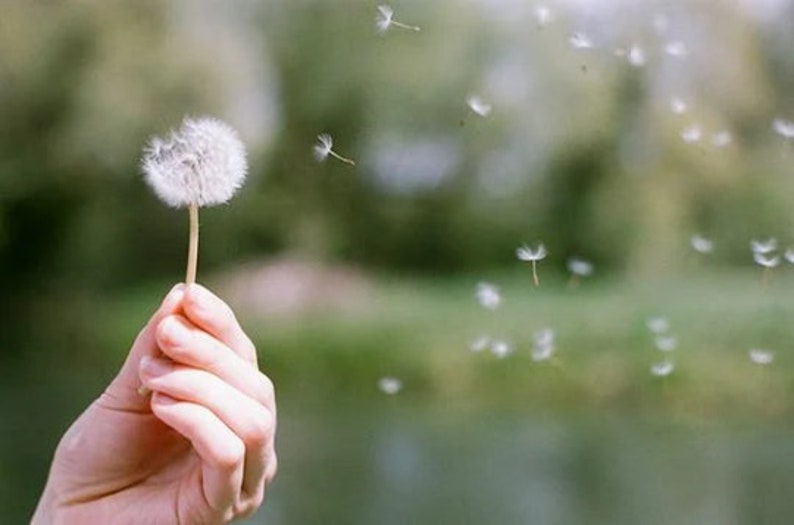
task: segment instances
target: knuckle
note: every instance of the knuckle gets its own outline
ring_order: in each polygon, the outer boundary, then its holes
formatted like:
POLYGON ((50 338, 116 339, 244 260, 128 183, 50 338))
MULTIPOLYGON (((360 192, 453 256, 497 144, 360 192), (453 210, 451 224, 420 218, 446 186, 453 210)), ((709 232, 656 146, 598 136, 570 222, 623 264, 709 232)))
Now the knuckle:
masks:
POLYGON ((266 446, 273 437, 275 424, 274 419, 268 410, 257 410, 254 416, 252 414, 250 425, 243 437, 244 442, 252 447, 259 448, 266 446))
POLYGON ((234 470, 243 462, 245 454, 245 447, 241 441, 237 440, 227 440, 221 446, 217 446, 212 453, 214 462, 217 467, 223 470, 228 471, 234 470))
POLYGON ((275 400, 275 386, 273 382, 269 377, 264 374, 260 372, 260 389, 261 401, 266 404, 272 404, 275 400))

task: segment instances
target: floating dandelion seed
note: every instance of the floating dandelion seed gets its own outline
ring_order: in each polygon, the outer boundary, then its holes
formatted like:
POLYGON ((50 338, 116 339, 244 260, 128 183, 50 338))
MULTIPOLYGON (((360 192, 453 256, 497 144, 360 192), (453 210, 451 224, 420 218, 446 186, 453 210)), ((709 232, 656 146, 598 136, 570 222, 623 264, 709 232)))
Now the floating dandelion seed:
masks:
POLYGON ((794 264, 794 249, 790 248, 787 248, 784 253, 784 256, 785 260, 791 264, 794 264))
POLYGON ((776 255, 761 253, 753 253, 753 259, 756 264, 766 269, 771 269, 777 267, 780 263, 780 257, 776 255))
POLYGON ((468 97, 466 102, 471 111, 478 115, 482 117, 486 117, 490 114, 492 109, 491 105, 485 102, 479 97, 475 95, 472 95, 468 97))
POLYGON ((689 104, 681 98, 676 97, 670 100, 670 107, 674 114, 682 114, 686 113, 689 109, 689 104))
POLYGON ((555 332, 549 328, 545 328, 535 333, 534 338, 534 344, 532 354, 532 360, 536 362, 545 361, 549 360, 553 356, 555 349, 554 343, 555 339, 555 332))
POLYGON ((766 240, 758 240, 754 239, 750 241, 751 251, 755 254, 769 254, 777 249, 778 243, 775 238, 770 238, 766 240))
POLYGON ((379 379, 378 384, 378 389, 385 394, 390 395, 394 395, 398 393, 402 390, 403 384, 401 380, 397 378, 387 376, 379 379))
POLYGON ((698 142, 702 139, 703 133, 702 128, 697 124, 692 124, 683 130, 680 135, 683 140, 687 143, 694 143, 698 142))
POLYGON ((485 282, 481 282, 477 284, 475 296, 480 305, 489 310, 494 310, 499 307, 502 301, 502 298, 498 288, 494 285, 485 282))
POLYGON ((532 250, 529 246, 525 245, 517 249, 516 253, 519 260, 532 263, 533 278, 535 286, 539 286, 539 279, 536 268, 537 262, 543 259, 548 255, 545 247, 542 243, 537 246, 536 250, 532 250))
POLYGON ((552 12, 546 6, 540 5, 535 7, 534 12, 537 23, 539 28, 543 28, 550 22, 553 20, 552 12))
POLYGON ((490 346, 490 350, 497 358, 501 359, 506 357, 513 353, 513 349, 512 345, 508 342, 503 340, 493 340, 490 346))
POLYGON ((644 66, 646 62, 646 58, 645 51, 640 47, 636 45, 632 45, 629 50, 627 56, 629 64, 635 67, 639 67, 644 66))
POLYGON ((652 24, 656 33, 660 36, 666 33, 669 26, 669 21, 668 17, 664 14, 656 14, 653 18, 652 24))
POLYGON ((569 39, 571 46, 575 49, 593 49, 594 45, 593 41, 586 35, 582 33, 574 33, 569 39))
POLYGON ((666 377, 672 374, 675 370, 675 366, 673 362, 669 360, 665 360, 660 362, 655 363, 651 366, 650 371, 653 376, 660 377, 666 377))
POLYGON ((420 31, 420 27, 404 24, 395 20, 394 17, 394 12, 392 8, 386 5, 377 6, 376 27, 378 33, 383 34, 389 30, 392 26, 413 31, 420 31))
POLYGON ((785 120, 781 118, 775 118, 772 125, 774 130, 781 136, 786 139, 794 139, 794 122, 785 120))
POLYGON ((664 333, 668 331, 670 327, 669 321, 665 317, 661 316, 652 317, 646 320, 646 324, 647 328, 653 333, 658 335, 664 333))
POLYGON ((575 276, 582 277, 587 277, 593 274, 594 270, 594 265, 590 262, 582 259, 576 258, 569 258, 566 264, 568 271, 575 276))
POLYGON ((190 218, 189 250, 186 277, 186 284, 195 283, 197 267, 199 230, 198 207, 218 205, 229 201, 244 183, 247 170, 245 149, 237 134, 230 126, 215 118, 185 118, 177 129, 172 131, 166 138, 153 137, 145 148, 142 163, 142 168, 146 181, 165 203, 176 208, 188 207, 190 218))
POLYGON ((470 345, 470 351, 477 353, 481 352, 489 347, 491 341, 490 337, 486 335, 482 335, 474 340, 470 345))
POLYGON ((654 343, 657 350, 665 352, 671 352, 677 348, 677 340, 675 337, 667 335, 661 335, 654 338, 654 343))
POLYGON ((714 133, 711 138, 711 144, 718 148, 722 148, 728 146, 732 141, 732 134, 728 131, 725 130, 714 133))
POLYGON ((706 238, 698 234, 696 234, 691 237, 690 241, 691 247, 697 252, 701 254, 709 254, 713 252, 714 248, 714 241, 706 238))
POLYGON ((669 56, 678 57, 685 57, 688 53, 687 47, 683 42, 679 41, 673 41, 665 44, 665 51, 669 56))
POLYGON ((333 139, 331 135, 326 133, 324 133, 317 136, 318 143, 313 148, 315 158, 319 162, 323 162, 329 155, 345 163, 352 165, 357 164, 353 160, 342 156, 333 151, 333 139))
POLYGON ((764 366, 771 364, 774 360, 774 352, 767 350, 754 348, 749 350, 748 354, 751 361, 756 364, 764 366))

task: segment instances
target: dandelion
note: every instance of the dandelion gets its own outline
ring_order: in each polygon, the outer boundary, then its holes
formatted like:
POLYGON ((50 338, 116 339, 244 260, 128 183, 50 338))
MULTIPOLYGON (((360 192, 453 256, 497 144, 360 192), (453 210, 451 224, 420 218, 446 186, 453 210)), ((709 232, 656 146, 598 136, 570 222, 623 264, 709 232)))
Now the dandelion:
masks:
POLYGON ((490 346, 490 350, 497 358, 502 359, 508 356, 513 353, 513 349, 512 345, 508 342, 503 340, 493 340, 490 346))
POLYGON ((687 143, 695 143, 700 141, 703 135, 702 128, 697 124, 692 124, 684 129, 680 134, 681 138, 687 143))
POLYGON ((476 114, 482 117, 486 117, 490 114, 492 109, 491 105, 485 102, 479 97, 475 95, 470 95, 467 99, 466 103, 470 110, 476 114))
POLYGON ((401 391, 403 387, 403 383, 400 379, 393 377, 387 376, 379 379, 378 384, 379 390, 385 394, 390 395, 395 395, 401 391))
POLYGON ((575 288, 574 287, 578 286, 580 279, 592 275, 594 271, 594 265, 590 262, 573 256, 566 261, 566 266, 571 275, 569 282, 569 287, 575 288))
POLYGON ((657 350, 664 352, 671 352, 677 348, 677 340, 675 337, 667 335, 661 335, 654 338, 654 343, 657 350))
POLYGON ((774 360, 774 352, 764 349, 754 348, 749 350, 748 354, 751 361, 756 364, 764 366, 771 364, 774 360))
POLYGON ((794 264, 794 249, 790 248, 787 248, 784 253, 784 256, 785 260, 791 264, 794 264))
POLYGON ((675 368, 674 363, 670 360, 665 360, 653 364, 650 369, 651 374, 656 377, 666 377, 670 375, 674 372, 675 368))
POLYGON ((762 267, 766 270, 771 269, 777 267, 780 263, 780 257, 776 255, 761 253, 753 253, 753 259, 756 264, 762 267))
POLYGON ((674 114, 682 114, 686 113, 689 109, 689 104, 681 98, 675 97, 670 101, 670 107, 674 114))
POLYGON ((571 46, 575 49, 593 49, 594 45, 593 41, 586 35, 582 33, 574 33, 569 39, 571 46))
POLYGON ((534 13, 538 24, 538 28, 544 28, 547 24, 553 20, 553 15, 549 8, 543 5, 535 6, 534 13))
POLYGON ((650 317, 646 322, 646 325, 651 332, 658 335, 665 333, 669 330, 670 326, 669 322, 667 318, 662 316, 650 317))
POLYGON ((732 142, 732 134, 728 131, 725 130, 714 133, 711 138, 711 144, 718 148, 722 148, 728 145, 732 142))
POLYGON ((555 337, 555 332, 549 328, 545 328, 535 333, 534 338, 534 342, 532 356, 532 360, 536 362, 545 361, 549 360, 553 356, 555 349, 554 343, 555 337))
POLYGON ((482 307, 490 310, 494 310, 499 307, 502 301, 502 298, 498 288, 490 283, 481 282, 478 283, 476 288, 475 297, 482 307))
POLYGON ((479 353, 488 348, 491 341, 490 337, 486 335, 482 335, 475 339, 470 345, 470 350, 475 353, 479 353))
POLYGON ((713 252, 714 248, 714 241, 710 239, 704 237, 698 234, 696 234, 691 237, 690 242, 692 249, 701 254, 709 254, 713 252))
POLYGON ((401 23, 394 19, 394 13, 392 8, 386 5, 377 6, 376 27, 378 33, 383 34, 389 30, 392 26, 413 31, 420 31, 420 28, 416 26, 408 25, 401 23))
POLYGON ((755 254, 769 254, 777 249, 778 243, 775 238, 770 238, 766 240, 760 240, 754 239, 750 241, 751 251, 755 254))
POLYGON ((186 283, 195 283, 197 268, 199 231, 198 214, 199 207, 218 205, 229 201, 244 183, 247 170, 245 149, 236 132, 228 125, 217 119, 204 117, 199 119, 185 118, 179 127, 164 138, 153 137, 144 150, 142 168, 145 179, 160 199, 170 206, 178 208, 189 207, 190 228, 186 283))
POLYGON ((548 255, 545 247, 541 242, 534 251, 529 246, 525 245, 518 248, 516 252, 518 259, 525 262, 531 262, 532 266, 533 278, 535 286, 539 286, 539 279, 536 268, 537 262, 543 259, 548 255))
POLYGON ((785 139, 794 139, 794 122, 785 120, 781 118, 775 118, 773 121, 773 129, 781 136, 785 139))
POLYGON ((676 57, 678 58, 685 57, 688 53, 687 47, 683 42, 679 41, 671 41, 665 45, 665 52, 670 56, 676 57))
POLYGON ((644 50, 640 47, 636 45, 632 45, 629 50, 627 55, 628 61, 632 66, 636 67, 640 67, 646 64, 646 56, 644 50))
POLYGON ((345 163, 352 165, 357 164, 353 160, 342 156, 333 151, 333 139, 331 135, 326 133, 324 133, 317 136, 318 142, 313 148, 315 158, 319 162, 323 162, 329 155, 345 163))

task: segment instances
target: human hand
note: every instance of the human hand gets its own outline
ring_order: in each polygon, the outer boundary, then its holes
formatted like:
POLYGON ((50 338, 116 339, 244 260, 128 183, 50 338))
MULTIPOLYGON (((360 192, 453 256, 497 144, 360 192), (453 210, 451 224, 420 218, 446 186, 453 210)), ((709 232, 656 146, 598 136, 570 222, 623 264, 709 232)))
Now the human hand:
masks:
POLYGON ((225 523, 254 512, 263 502, 265 488, 275 475, 277 460, 274 446, 276 411, 273 383, 258 370, 255 348, 226 304, 201 285, 176 286, 136 339, 123 367, 104 393, 74 422, 57 447, 46 487, 32 523, 197 524, 225 523), (141 384, 151 392, 151 396, 137 393, 141 384))

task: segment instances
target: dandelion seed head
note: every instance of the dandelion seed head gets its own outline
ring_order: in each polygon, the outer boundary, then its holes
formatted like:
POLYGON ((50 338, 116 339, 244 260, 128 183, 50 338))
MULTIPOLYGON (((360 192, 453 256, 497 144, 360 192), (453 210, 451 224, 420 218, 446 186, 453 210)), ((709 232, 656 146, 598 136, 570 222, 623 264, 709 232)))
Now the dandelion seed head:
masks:
POLYGON ((535 17, 537 21, 539 27, 544 27, 553 20, 552 12, 548 7, 541 5, 537 5, 534 10, 535 17))
POLYGON ((674 114, 681 114, 686 113, 689 109, 689 104, 681 98, 675 97, 670 100, 670 107, 674 114))
POLYGON ((787 248, 784 253, 784 256, 785 260, 791 264, 794 264, 794 249, 790 248, 787 248))
POLYGON ((714 241, 706 238, 698 234, 696 234, 691 237, 690 241, 691 247, 697 252, 703 254, 709 254, 713 252, 714 248, 714 241))
POLYGON ((651 332, 655 334, 662 334, 668 331, 670 327, 669 320, 665 317, 659 316, 649 318, 646 322, 646 325, 651 332))
POLYGON ((220 120, 206 117, 195 119, 186 117, 177 129, 171 131, 167 137, 153 137, 143 151, 142 170, 146 181, 161 200, 170 206, 179 208, 191 205, 210 206, 228 202, 244 183, 247 171, 247 165, 245 149, 235 130, 220 120))
POLYGON ((780 257, 775 255, 763 253, 753 253, 753 259, 756 264, 764 268, 769 269, 777 267, 780 263, 780 257))
POLYGON ((475 95, 472 95, 467 98, 467 105, 473 112, 482 117, 486 117, 490 114, 492 109, 491 105, 485 102, 479 97, 475 95))
POLYGON ((646 57, 645 52, 642 48, 637 45, 632 45, 629 50, 627 56, 629 64, 635 67, 640 67, 645 65, 646 61, 646 57))
POLYGON ((683 130, 680 135, 684 142, 689 143, 694 143, 698 142, 702 139, 703 133, 702 128, 697 124, 692 124, 683 130))
POLYGON ((778 245, 777 239, 773 238, 770 238, 765 240, 760 240, 754 239, 750 241, 751 251, 755 254, 768 254, 776 250, 778 245))
POLYGON ((587 277, 593 274, 594 270, 594 265, 590 262, 582 259, 576 258, 570 258, 566 263, 567 268, 571 274, 581 277, 587 277))
POLYGON ((670 56, 679 58, 684 57, 689 53, 686 46, 683 42, 679 41, 671 41, 665 45, 665 52, 670 56))
POLYGON ((660 335, 655 338, 654 343, 657 350, 665 352, 671 352, 677 348, 677 340, 675 337, 667 335, 660 335))
POLYGON ((378 12, 376 16, 376 28, 379 33, 385 33, 389 29, 392 24, 393 18, 394 13, 392 8, 387 5, 380 5, 376 7, 378 12))
POLYGON ((714 133, 711 138, 711 144, 717 148, 721 148, 725 147, 731 143, 733 139, 731 134, 728 130, 725 130, 714 133))
POLYGON ((498 288, 492 284, 484 282, 481 282, 477 284, 475 295, 480 305, 489 310, 493 310, 499 307, 502 301, 502 297, 498 288))
POLYGON ((503 340, 493 340, 490 346, 490 350, 497 358, 502 359, 508 356, 513 353, 513 349, 512 345, 508 342, 503 340))
POLYGON ((669 360, 665 360, 653 364, 650 369, 651 374, 656 377, 666 377, 670 375, 674 372, 675 366, 673 362, 669 360))
POLYGON ((583 33, 576 32, 569 39, 571 46, 575 49, 590 49, 594 47, 594 43, 588 36, 583 33))
POLYGON ((518 259, 525 262, 539 261, 543 259, 547 256, 547 252, 545 247, 541 242, 535 250, 526 245, 517 248, 516 253, 518 259))
POLYGON ((324 133, 317 136, 318 143, 313 147, 314 155, 317 161, 322 162, 327 158, 331 151, 333 147, 333 138, 328 133, 324 133))
POLYGON ((794 122, 782 119, 783 118, 775 118, 773 121, 773 129, 781 136, 786 139, 794 139, 794 122))
POLYGON ((534 341, 532 355, 532 360, 536 362, 549 360, 553 356, 555 349, 555 333, 553 329, 549 328, 545 328, 534 333, 534 341))
POLYGON ((489 347, 491 341, 490 337, 486 335, 482 335, 475 339, 470 345, 470 350, 475 353, 481 352, 489 347))
POLYGON ((764 349, 754 348, 749 350, 748 354, 751 361, 756 364, 764 366, 771 364, 774 360, 774 352, 764 349))
POLYGON ((379 379, 378 384, 379 390, 385 394, 390 395, 394 395, 398 393, 402 390, 403 384, 401 380, 394 377, 387 376, 379 379))

